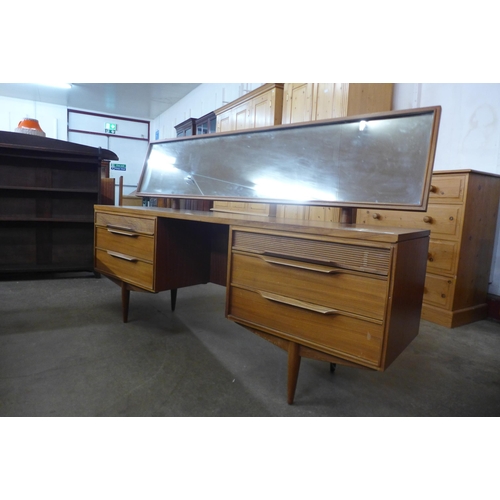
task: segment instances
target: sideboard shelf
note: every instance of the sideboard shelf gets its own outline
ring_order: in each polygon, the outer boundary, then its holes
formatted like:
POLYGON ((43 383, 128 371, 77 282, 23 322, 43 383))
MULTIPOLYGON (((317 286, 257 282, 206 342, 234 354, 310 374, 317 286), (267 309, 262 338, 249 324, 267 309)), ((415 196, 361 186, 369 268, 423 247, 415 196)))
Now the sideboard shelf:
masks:
POLYGON ((0 273, 93 271, 93 208, 95 204, 106 202, 101 186, 109 175, 109 161, 119 159, 113 152, 60 140, 11 132, 0 132, 0 273))

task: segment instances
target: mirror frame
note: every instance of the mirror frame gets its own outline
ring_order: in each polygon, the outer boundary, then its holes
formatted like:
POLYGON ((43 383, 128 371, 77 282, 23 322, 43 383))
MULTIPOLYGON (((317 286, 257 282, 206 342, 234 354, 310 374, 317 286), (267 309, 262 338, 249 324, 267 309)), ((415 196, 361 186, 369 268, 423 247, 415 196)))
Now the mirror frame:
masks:
POLYGON ((159 141, 151 142, 148 151, 138 184, 137 195, 144 197, 182 199, 207 199, 215 201, 231 201, 257 203, 264 203, 334 207, 371 208, 416 211, 425 211, 427 207, 436 148, 441 112, 441 106, 431 106, 422 108, 369 114, 333 119, 250 129, 195 136, 182 137, 159 141), (208 195, 196 195, 183 193, 175 194, 169 193, 153 192, 141 189, 148 172, 148 160, 155 145, 159 144, 178 143, 182 144, 198 140, 212 141, 216 142, 224 137, 235 136, 243 136, 247 137, 271 131, 276 134, 284 133, 292 129, 310 129, 337 124, 347 124, 364 120, 380 120, 416 116, 430 113, 432 117, 425 166, 418 166, 423 170, 422 190, 419 203, 386 202, 382 203, 361 200, 351 201, 300 200, 251 197, 218 196, 208 195))

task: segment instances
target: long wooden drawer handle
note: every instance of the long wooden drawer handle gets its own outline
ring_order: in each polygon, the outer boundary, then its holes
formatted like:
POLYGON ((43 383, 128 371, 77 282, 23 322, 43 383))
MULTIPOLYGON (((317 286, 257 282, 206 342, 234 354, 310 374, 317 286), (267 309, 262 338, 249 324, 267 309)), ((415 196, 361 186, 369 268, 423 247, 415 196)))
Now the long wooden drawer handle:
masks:
MULTIPOLYGON (((281 254, 276 252, 268 251, 262 251, 264 252, 259 252, 259 255, 264 255, 270 257, 274 257, 278 258, 289 259, 291 255, 281 254)), ((335 265, 335 263, 327 259, 315 258, 314 260, 320 264, 318 265, 335 265)), ((245 251, 245 249, 242 249, 235 247, 232 249, 245 251)))
POLYGON ((108 228, 108 232, 115 234, 122 235, 130 237, 137 237, 138 235, 137 233, 133 233, 124 231, 125 230, 120 230, 108 228))
POLYGON ((258 293, 264 298, 272 301, 284 304, 289 305, 321 314, 328 315, 338 314, 339 311, 334 309, 329 308, 314 304, 307 303, 302 301, 267 292, 258 291, 258 293))
POLYGON ((132 257, 128 256, 123 254, 111 251, 107 251, 107 254, 113 257, 128 261, 133 262, 139 261, 137 260, 139 259, 132 257))
POLYGON ((106 227, 109 232, 113 232, 118 234, 122 234, 130 236, 135 236, 138 234, 133 230, 135 229, 123 226, 121 226, 107 225, 106 227))
POLYGON ((339 269, 330 268, 320 265, 316 265, 312 263, 301 262, 297 261, 297 262, 264 256, 258 256, 263 260, 268 263, 307 270, 329 274, 339 273, 339 269))

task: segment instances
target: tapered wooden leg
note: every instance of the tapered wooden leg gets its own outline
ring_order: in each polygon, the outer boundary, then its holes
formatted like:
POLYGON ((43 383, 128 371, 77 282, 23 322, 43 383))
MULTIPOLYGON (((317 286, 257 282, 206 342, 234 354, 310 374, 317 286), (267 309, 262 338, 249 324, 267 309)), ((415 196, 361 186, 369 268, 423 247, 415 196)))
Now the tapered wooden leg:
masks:
POLYGON ((130 295, 130 291, 127 287, 125 283, 122 283, 121 287, 122 297, 122 308, 123 322, 127 324, 128 318, 129 303, 130 295))
POLYGON ((288 347, 288 398, 287 400, 288 404, 293 404, 294 396, 296 388, 300 366, 301 358, 299 354, 299 345, 293 342, 289 342, 288 347))
POLYGON ((177 289, 172 289, 171 292, 171 310, 173 311, 175 310, 177 295, 177 289))

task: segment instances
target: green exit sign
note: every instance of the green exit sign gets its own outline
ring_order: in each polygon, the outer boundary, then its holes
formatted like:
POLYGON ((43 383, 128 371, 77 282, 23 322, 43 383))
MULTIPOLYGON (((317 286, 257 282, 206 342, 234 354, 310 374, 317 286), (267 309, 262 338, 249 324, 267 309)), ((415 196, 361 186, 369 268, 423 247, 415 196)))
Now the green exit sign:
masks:
POLYGON ((105 126, 105 132, 108 133, 112 134, 116 134, 117 126, 117 124, 115 123, 106 123, 105 126))

